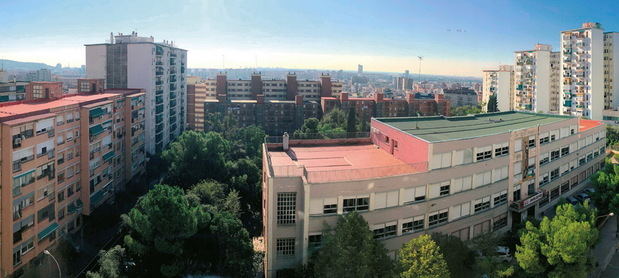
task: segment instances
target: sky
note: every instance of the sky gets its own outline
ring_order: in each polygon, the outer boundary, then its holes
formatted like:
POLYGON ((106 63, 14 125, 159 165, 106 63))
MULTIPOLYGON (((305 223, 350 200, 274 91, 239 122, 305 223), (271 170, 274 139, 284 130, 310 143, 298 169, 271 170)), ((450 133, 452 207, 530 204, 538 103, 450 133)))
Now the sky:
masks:
POLYGON ((376 1, 350 0, 312 0, 308 1, 288 0, 111 0, 99 1, 69 0, 40 1, 28 0, 0 0, 0 59, 6 59, 76 67, 85 64, 85 44, 102 43, 109 39, 110 32, 130 33, 134 31, 143 36, 154 36, 156 41, 171 40, 179 47, 188 50, 188 68, 208 68, 277 67, 307 69, 356 70, 361 63, 366 71, 401 72, 407 69, 414 73, 462 76, 481 76, 481 70, 495 68, 500 64, 512 64, 514 51, 530 49, 537 43, 551 44, 557 50, 561 31, 580 27, 582 22, 600 22, 606 31, 619 31, 619 1, 586 1, 562 0, 528 1, 477 0, 459 1, 428 0, 420 1, 380 0, 376 1), (418 56, 424 57, 420 66, 418 56))

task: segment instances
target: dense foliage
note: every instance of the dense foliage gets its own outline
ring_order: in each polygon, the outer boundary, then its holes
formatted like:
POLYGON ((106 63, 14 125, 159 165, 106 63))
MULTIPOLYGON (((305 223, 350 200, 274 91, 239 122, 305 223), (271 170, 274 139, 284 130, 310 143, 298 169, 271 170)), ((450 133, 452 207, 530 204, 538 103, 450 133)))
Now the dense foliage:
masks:
POLYGON ((399 261, 403 271, 400 276, 403 278, 450 278, 450 273, 445 260, 439 246, 433 241, 429 235, 422 235, 411 240, 402 247, 399 253, 399 261))
POLYGON ((610 125, 609 124, 606 128, 606 144, 607 146, 611 146, 616 144, 619 143, 619 129, 610 125))
POLYGON ((359 119, 354 108, 350 108, 346 112, 338 108, 335 108, 327 113, 319 120, 315 118, 310 118, 305 120, 303 125, 297 130, 293 134, 295 138, 309 139, 328 138, 339 138, 347 136, 347 134, 358 132, 365 132, 369 131, 369 119, 359 119))
POLYGON ((583 208, 578 209, 570 204, 564 204, 557 207, 555 217, 551 219, 544 217, 539 226, 527 221, 525 228, 520 237, 520 243, 517 247, 515 256, 520 267, 528 274, 546 277, 587 277, 587 272, 589 268, 589 253, 592 246, 597 240, 598 232, 595 226, 595 212, 586 203, 583 208))
POLYGON ((390 277, 395 277, 396 273, 396 268, 394 263, 387 254, 387 250, 380 242, 375 239, 372 231, 370 231, 367 223, 360 214, 352 212, 339 217, 337 224, 332 231, 326 231, 323 235, 322 246, 313 256, 306 272, 311 277, 339 278, 390 277))
POLYGON ((437 244, 441 251, 447 264, 450 273, 458 273, 462 277, 468 277, 470 272, 471 272, 475 261, 474 253, 465 242, 464 242, 459 238, 451 235, 439 233, 433 233, 431 236, 433 241, 437 244))
POLYGON ((497 96, 493 94, 494 95, 490 95, 489 98, 487 106, 487 111, 490 112, 497 112, 499 111, 498 107, 498 103, 497 96))
POLYGON ((472 114, 479 114, 483 112, 479 106, 457 106, 459 107, 454 107, 450 108, 450 116, 464 116, 472 114))

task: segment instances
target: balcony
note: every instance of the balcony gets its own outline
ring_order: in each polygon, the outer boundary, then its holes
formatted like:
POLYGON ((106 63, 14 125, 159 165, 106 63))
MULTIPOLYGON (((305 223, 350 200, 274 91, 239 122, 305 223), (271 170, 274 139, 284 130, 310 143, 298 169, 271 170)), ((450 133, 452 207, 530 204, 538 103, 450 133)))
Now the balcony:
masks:
POLYGON ((529 195, 526 199, 519 201, 513 201, 510 205, 510 209, 514 211, 522 211, 530 207, 541 200, 544 196, 544 192, 542 191, 537 191, 539 192, 534 192, 533 195, 529 195))
POLYGON ((162 85, 163 83, 163 81, 161 80, 156 80, 155 84, 156 82, 156 85, 162 85))

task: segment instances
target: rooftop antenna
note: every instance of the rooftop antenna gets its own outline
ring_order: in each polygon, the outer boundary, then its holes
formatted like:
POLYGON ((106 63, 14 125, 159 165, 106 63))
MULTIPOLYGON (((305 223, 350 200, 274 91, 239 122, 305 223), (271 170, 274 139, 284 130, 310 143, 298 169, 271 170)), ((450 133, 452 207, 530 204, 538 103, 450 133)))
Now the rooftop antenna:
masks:
POLYGON ((423 57, 421 56, 417 56, 419 61, 419 67, 418 72, 419 72, 418 74, 419 84, 421 84, 421 64, 423 57))

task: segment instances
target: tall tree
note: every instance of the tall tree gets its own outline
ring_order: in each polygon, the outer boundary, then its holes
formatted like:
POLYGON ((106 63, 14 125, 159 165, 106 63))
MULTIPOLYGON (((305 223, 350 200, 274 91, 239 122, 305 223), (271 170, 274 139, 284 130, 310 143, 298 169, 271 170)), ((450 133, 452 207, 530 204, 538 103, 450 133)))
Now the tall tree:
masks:
POLYGON ((470 277, 475 259, 473 251, 459 238, 448 234, 438 233, 434 233, 431 235, 433 242, 434 240, 442 252, 450 273, 458 273, 460 277, 470 277))
POLYGON ((433 241, 429 235, 422 235, 413 239, 406 243, 399 252, 399 261, 403 271, 400 276, 403 278, 449 278, 450 276, 449 270, 446 262, 442 254, 438 245, 433 241))
POLYGON ((311 271, 315 277, 338 278, 357 277, 361 278, 380 277, 395 277, 395 267, 394 262, 390 259, 384 246, 374 238, 374 233, 370 231, 367 223, 362 216, 354 212, 339 217, 337 224, 333 231, 326 231, 323 235, 323 242, 322 246, 312 258, 311 271))
POLYGON ((103 250, 99 251, 99 260, 98 258, 99 269, 97 272, 93 272, 89 271, 86 276, 89 278, 116 278, 127 277, 123 270, 127 259, 125 248, 117 245, 112 248, 108 250, 103 250))
POLYGON ((229 142, 218 133, 212 132, 207 133, 192 131, 186 131, 181 134, 178 139, 170 144, 169 148, 164 151, 162 155, 169 165, 166 180, 167 183, 180 186, 186 188, 204 179, 224 180, 227 175, 225 164, 226 164, 226 155, 230 152, 229 142))
POLYGON ((487 106, 487 111, 490 112, 498 112, 498 103, 497 96, 494 94, 489 96, 489 100, 487 106))
POLYGON ((516 247, 516 258, 520 267, 530 275, 541 275, 552 278, 567 277, 579 278, 587 276, 590 249, 597 239, 598 232, 595 226, 595 212, 586 205, 584 209, 578 210, 570 204, 564 204, 557 207, 555 217, 551 219, 544 217, 538 228, 530 222, 526 223, 525 229, 520 238, 521 244, 516 247))
POLYGON ((357 130, 357 123, 356 112, 354 108, 355 107, 351 107, 348 111, 346 125, 346 132, 351 133, 356 132, 357 130))
POLYGON ((322 137, 319 133, 318 127, 320 123, 320 121, 316 118, 307 118, 309 119, 305 119, 303 124, 300 129, 296 130, 294 133, 294 137, 296 138, 303 139, 322 138, 322 137))
POLYGON ((318 127, 319 133, 328 138, 332 138, 342 136, 342 134, 346 132, 347 122, 347 117, 345 112, 338 108, 335 108, 324 115, 320 122, 318 127))
POLYGON ((192 206, 181 188, 164 185, 154 185, 156 186, 140 199, 134 208, 126 215, 122 216, 123 222, 129 229, 129 234, 125 236, 124 243, 129 253, 136 259, 140 269, 148 275, 171 277, 180 275, 186 267, 186 263, 184 251, 186 241, 197 233, 199 229, 205 227, 210 220, 210 215, 200 207, 192 206))

